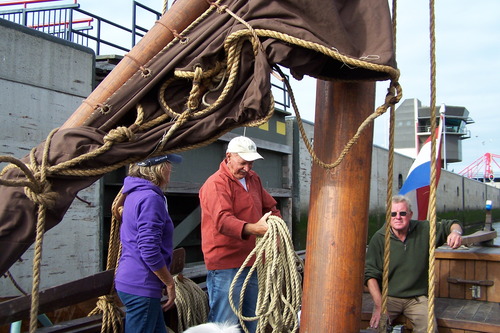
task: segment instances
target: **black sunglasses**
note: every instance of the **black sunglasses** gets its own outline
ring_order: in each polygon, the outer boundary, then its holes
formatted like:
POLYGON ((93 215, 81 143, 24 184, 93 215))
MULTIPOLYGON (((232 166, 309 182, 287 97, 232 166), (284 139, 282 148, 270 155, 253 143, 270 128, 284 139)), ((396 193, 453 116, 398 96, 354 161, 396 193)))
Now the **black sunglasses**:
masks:
MULTIPOLYGON (((399 214, 402 218, 403 217, 407 215, 407 212, 406 211, 403 211, 399 212, 399 214)), ((391 217, 396 217, 398 213, 398 212, 391 212, 391 217)))

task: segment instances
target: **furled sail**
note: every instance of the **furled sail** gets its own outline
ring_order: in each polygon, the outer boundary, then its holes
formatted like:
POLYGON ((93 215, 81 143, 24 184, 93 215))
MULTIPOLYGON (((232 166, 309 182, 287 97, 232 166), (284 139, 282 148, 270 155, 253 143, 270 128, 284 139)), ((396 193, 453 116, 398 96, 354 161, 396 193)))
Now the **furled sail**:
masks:
MULTIPOLYGON (((136 63, 136 73, 104 101, 97 103, 90 99, 83 101, 95 110, 77 127, 59 129, 32 150, 32 154, 22 159, 28 170, 12 163, 2 171, 0 191, 0 274, 4 273, 27 249, 34 241, 39 205, 45 206, 45 231, 60 222, 79 190, 89 186, 105 173, 149 156, 166 152, 181 151, 209 144, 225 133, 237 127, 260 125, 271 117, 274 107, 270 86, 270 74, 276 65, 286 66, 297 79, 307 75, 326 80, 386 80, 397 81, 398 75, 393 47, 392 25, 387 0, 358 1, 338 0, 251 0, 247 1, 217 1, 211 4, 206 12, 183 32, 174 32, 177 37, 147 63, 136 63)), ((166 24, 164 32, 173 33, 166 24)))

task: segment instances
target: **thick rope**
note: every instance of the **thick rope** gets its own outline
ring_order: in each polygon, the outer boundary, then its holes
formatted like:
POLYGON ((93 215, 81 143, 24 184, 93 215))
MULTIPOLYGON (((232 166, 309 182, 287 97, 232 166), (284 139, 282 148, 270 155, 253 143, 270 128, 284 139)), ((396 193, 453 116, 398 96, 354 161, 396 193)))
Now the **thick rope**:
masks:
POLYGON ((378 329, 378 332, 387 332, 387 328, 391 323, 387 310, 388 289, 390 254, 390 238, 391 234, 390 227, 390 218, 392 204, 393 188, 392 181, 393 183, 394 165, 394 149, 395 115, 395 109, 393 105, 390 110, 390 123, 389 144, 389 148, 387 180, 386 214, 385 219, 384 252, 383 272, 382 281, 382 293, 381 316, 378 329))
POLYGON ((430 68, 431 76, 430 80, 431 84, 430 109, 431 131, 431 176, 430 185, 429 208, 429 221, 430 225, 429 238, 429 265, 428 288, 428 333, 434 332, 436 328, 434 327, 435 321, 434 307, 435 291, 435 257, 436 235, 436 203, 437 181, 436 141, 436 73, 435 34, 435 7, 434 0, 430 0, 430 68))
POLYGON ((168 9, 168 0, 164 0, 163 3, 162 14, 165 14, 168 9))
MULTIPOLYGON (((96 306, 87 316, 90 316, 98 314, 102 314, 102 321, 101 332, 104 333, 110 333, 108 332, 118 333, 123 330, 123 322, 122 320, 124 313, 115 301, 114 284, 114 279, 108 295, 99 296, 96 306)), ((111 209, 112 213, 110 233, 110 237, 108 245, 108 253, 106 269, 109 270, 115 268, 115 274, 118 267, 118 261, 121 254, 121 244, 119 234, 122 217, 123 205, 126 195, 119 191, 112 204, 111 209)))
MULTIPOLYGON (((384 256, 382 282, 382 293, 381 316, 377 332, 387 332, 388 328, 391 324, 387 309, 389 272, 390 256, 390 223, 392 206, 393 186, 394 164, 394 148, 395 126, 395 105, 393 104, 390 108, 389 146, 388 159, 387 184, 385 225, 384 246, 384 256)), ((393 38, 394 47, 396 50, 397 32, 397 0, 393 0, 392 5, 392 16, 393 38)))
MULTIPOLYGON (((30 188, 26 187, 26 193, 30 199, 38 205, 38 209, 36 231, 35 248, 33 262, 33 277, 31 305, 30 312, 30 332, 35 332, 37 328, 38 318, 37 320, 39 301, 39 289, 41 277, 40 271, 42 255, 43 238, 45 231, 45 225, 46 209, 52 206, 57 195, 53 194, 50 194, 52 200, 48 200, 44 199, 37 193, 32 192, 30 188)), ((43 153, 42 164, 39 171, 35 176, 39 177, 40 183, 43 184, 48 184, 46 181, 47 174, 46 169, 48 162, 49 144, 46 144, 43 153)), ((31 159, 32 166, 36 166, 36 161, 32 150, 31 159)), ((54 130, 49 135, 47 140, 50 141, 56 130, 54 130)), ((47 194, 51 187, 47 185, 43 187, 47 194)))
POLYGON ((175 303, 178 316, 178 327, 177 332, 182 332, 188 328, 194 326, 207 322, 209 309, 207 293, 201 289, 196 283, 180 274, 179 274, 174 277, 176 296, 175 303))
POLYGON ((229 300, 231 307, 237 316, 244 331, 249 333, 243 321, 258 321, 256 333, 264 333, 269 324, 274 332, 298 332, 298 313, 301 303, 302 290, 300 273, 303 269, 303 262, 294 250, 292 241, 287 226, 281 218, 274 216, 270 216, 267 221, 269 228, 263 237, 257 237, 256 246, 248 256, 238 271, 231 284, 229 294, 229 300), (245 292, 251 275, 257 270, 259 288, 255 317, 247 317, 242 314, 242 305, 245 292), (234 290, 236 282, 249 262, 255 256, 255 263, 250 269, 245 279, 239 296, 240 300, 237 306, 234 301, 234 290))
POLYGON ((123 330, 121 317, 123 319, 124 313, 115 301, 115 297, 112 293, 108 295, 104 295, 99 297, 95 307, 87 316, 91 316, 102 313, 102 319, 101 332, 111 332, 118 333, 123 330))

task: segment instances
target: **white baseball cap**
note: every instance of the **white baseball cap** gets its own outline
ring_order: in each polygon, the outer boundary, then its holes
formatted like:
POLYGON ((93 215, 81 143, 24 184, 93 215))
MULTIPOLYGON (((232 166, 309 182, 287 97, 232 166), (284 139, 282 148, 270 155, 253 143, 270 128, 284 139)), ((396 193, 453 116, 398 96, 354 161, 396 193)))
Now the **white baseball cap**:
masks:
POLYGON ((237 153, 242 158, 247 161, 253 161, 259 159, 264 159, 258 152, 257 154, 257 149, 255 144, 252 140, 247 137, 239 136, 234 138, 229 142, 228 147, 226 153, 237 153))

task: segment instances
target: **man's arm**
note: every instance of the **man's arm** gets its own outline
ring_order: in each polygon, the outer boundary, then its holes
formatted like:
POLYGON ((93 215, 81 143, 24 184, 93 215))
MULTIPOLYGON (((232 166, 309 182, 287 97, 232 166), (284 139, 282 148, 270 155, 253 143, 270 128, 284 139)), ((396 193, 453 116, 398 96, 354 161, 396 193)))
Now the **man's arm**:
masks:
POLYGON ((254 223, 246 223, 243 228, 243 235, 247 236, 250 235, 262 236, 266 233, 268 229, 268 225, 266 221, 271 214, 273 212, 268 212, 261 217, 258 222, 254 223))
POLYGON ((377 280, 373 278, 371 278, 367 280, 367 286, 370 293, 372 297, 374 304, 371 320, 370 318, 370 327, 373 328, 377 328, 379 325, 380 320, 381 316, 382 297, 379 285, 377 280))

